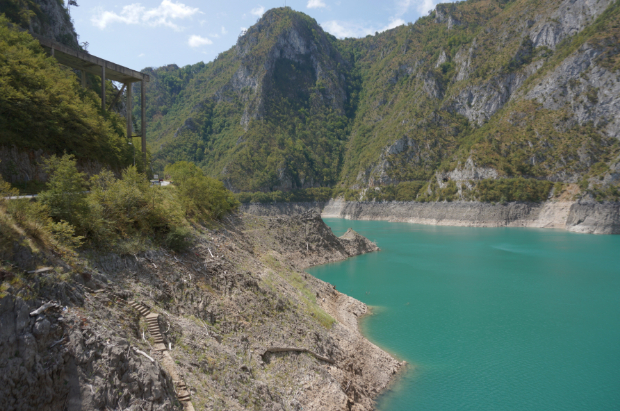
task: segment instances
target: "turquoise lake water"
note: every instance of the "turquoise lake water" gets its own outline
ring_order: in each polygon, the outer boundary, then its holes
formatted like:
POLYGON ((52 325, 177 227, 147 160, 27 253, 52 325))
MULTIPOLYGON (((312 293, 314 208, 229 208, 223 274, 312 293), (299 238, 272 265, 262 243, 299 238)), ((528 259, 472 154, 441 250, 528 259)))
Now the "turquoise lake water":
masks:
POLYGON ((361 321, 362 331, 373 342, 413 366, 377 402, 381 411, 522 410, 620 410, 620 236, 597 236, 542 229, 438 227, 386 222, 324 219, 337 236, 350 227, 377 243, 382 251, 312 268, 308 272, 373 307, 374 314, 361 321))

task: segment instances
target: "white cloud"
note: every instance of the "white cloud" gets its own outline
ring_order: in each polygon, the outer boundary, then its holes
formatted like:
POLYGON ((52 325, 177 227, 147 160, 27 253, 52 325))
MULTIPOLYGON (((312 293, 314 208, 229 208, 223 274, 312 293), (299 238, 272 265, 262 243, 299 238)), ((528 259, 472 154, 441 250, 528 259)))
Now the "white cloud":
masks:
POLYGON ((324 30, 339 38, 354 37, 363 37, 369 34, 373 34, 372 28, 366 27, 355 23, 333 20, 321 24, 324 30))
POLYGON ((351 37, 358 38, 374 34, 377 32, 382 32, 399 26, 406 23, 403 19, 392 17, 390 19, 390 23, 383 27, 379 27, 369 24, 362 24, 350 22, 333 20, 326 22, 321 25, 323 29, 338 38, 342 38, 351 37))
POLYGON ((200 35, 191 35, 188 41, 188 45, 193 48, 199 47, 201 46, 208 45, 212 44, 212 42, 209 38, 198 36, 200 35))
POLYGON ((434 9, 436 5, 443 0, 397 0, 397 16, 401 16, 406 13, 412 8, 415 8, 418 14, 422 15, 426 15, 430 11, 434 9))
POLYGON ((323 0, 309 0, 307 4, 307 8, 311 9, 314 8, 322 8, 326 7, 326 5, 323 0))
POLYGON ((99 10, 97 14, 91 18, 91 22, 102 30, 110 24, 117 22, 128 24, 141 24, 154 27, 159 26, 165 26, 177 30, 182 29, 171 20, 186 19, 197 13, 200 13, 198 8, 193 8, 181 3, 168 0, 162 0, 161 4, 155 8, 147 9, 139 3, 136 3, 124 6, 118 14, 114 12, 99 10))
POLYGON ((142 53, 137 56, 140 58, 146 56, 144 55, 146 54, 142 53))
POLYGON ((390 23, 380 30, 377 30, 380 32, 392 29, 399 26, 406 24, 406 22, 401 18, 397 18, 394 17, 390 18, 390 23))
POLYGON ((251 14, 256 15, 254 16, 260 17, 264 14, 265 10, 266 9, 262 6, 260 6, 251 10, 251 14))
POLYGON ((222 26, 221 30, 221 34, 224 35, 226 35, 228 33, 224 26, 222 26))

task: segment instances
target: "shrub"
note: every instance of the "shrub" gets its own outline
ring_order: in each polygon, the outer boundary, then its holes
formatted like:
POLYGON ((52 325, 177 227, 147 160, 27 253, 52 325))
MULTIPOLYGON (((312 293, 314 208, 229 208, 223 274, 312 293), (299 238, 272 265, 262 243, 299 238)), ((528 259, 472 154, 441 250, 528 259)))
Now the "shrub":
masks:
POLYGON ((421 181, 412 181, 410 182, 402 182, 397 185, 396 190, 397 190, 396 199, 398 201, 411 201, 415 200, 422 187, 424 186, 425 182, 421 181))
POLYGON ((84 236, 79 236, 75 234, 75 228, 70 224, 65 221, 61 221, 57 223, 51 223, 50 228, 55 237, 61 244, 70 249, 74 249, 80 247, 84 240, 84 236))
POLYGON ((44 165, 45 169, 50 175, 46 190, 42 191, 39 195, 39 201, 48 206, 50 215, 56 221, 63 220, 75 226, 80 226, 87 218, 89 209, 86 199, 87 195, 86 190, 85 174, 78 172, 74 155, 65 154, 61 157, 53 156, 46 160, 44 165))
POLYGON ((6 197, 16 196, 19 195, 19 190, 18 190, 14 188, 7 182, 3 180, 2 176, 0 176, 0 201, 4 201, 6 197))
POLYGON ((166 236, 164 242, 165 246, 175 251, 180 252, 186 250, 191 244, 191 232, 188 228, 184 227, 174 227, 166 236))
POLYGON ((199 218, 208 220, 214 218, 220 218, 227 213, 237 208, 239 203, 232 193, 226 189, 221 181, 215 179, 204 175, 203 171, 194 164, 185 161, 181 161, 165 167, 165 174, 170 175, 177 189, 178 198, 184 209, 186 216, 199 218))
POLYGON ((135 237, 150 237, 164 241, 167 234, 176 228, 185 224, 180 204, 171 191, 160 187, 151 187, 145 175, 138 172, 136 167, 132 166, 124 170, 121 179, 116 179, 111 171, 105 171, 91 178, 91 191, 88 197, 88 201, 91 214, 85 229, 92 241, 99 244, 114 243, 120 240, 128 240, 135 237))

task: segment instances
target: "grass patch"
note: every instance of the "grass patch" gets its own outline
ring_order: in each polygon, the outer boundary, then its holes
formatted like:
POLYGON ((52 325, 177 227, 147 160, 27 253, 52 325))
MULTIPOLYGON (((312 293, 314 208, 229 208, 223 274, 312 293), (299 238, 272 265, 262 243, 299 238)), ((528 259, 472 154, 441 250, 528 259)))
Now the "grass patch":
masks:
POLYGON ((282 264, 272 254, 268 254, 262 258, 263 262, 267 265, 279 276, 298 291, 300 299, 305 306, 305 312, 312 317, 325 328, 330 329, 335 322, 335 319, 325 312, 317 303, 315 294, 303 278, 300 273, 282 267, 282 264))

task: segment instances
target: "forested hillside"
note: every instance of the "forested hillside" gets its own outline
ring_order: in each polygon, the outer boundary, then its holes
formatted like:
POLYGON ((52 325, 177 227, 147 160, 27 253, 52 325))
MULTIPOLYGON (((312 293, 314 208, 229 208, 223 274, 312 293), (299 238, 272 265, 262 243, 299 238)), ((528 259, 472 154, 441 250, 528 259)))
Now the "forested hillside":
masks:
POLYGON ((525 0, 474 0, 437 6, 433 12, 415 22, 367 38, 338 40, 324 31, 312 18, 288 8, 271 9, 240 38, 235 46, 210 63, 184 67, 168 66, 148 71, 153 80, 148 89, 149 142, 156 159, 156 169, 177 160, 191 160, 236 191, 285 191, 314 187, 337 187, 351 198, 440 200, 475 199, 486 201, 543 200, 573 184, 572 195, 589 195, 597 199, 618 199, 620 174, 620 2, 608 0, 535 1, 525 0))

